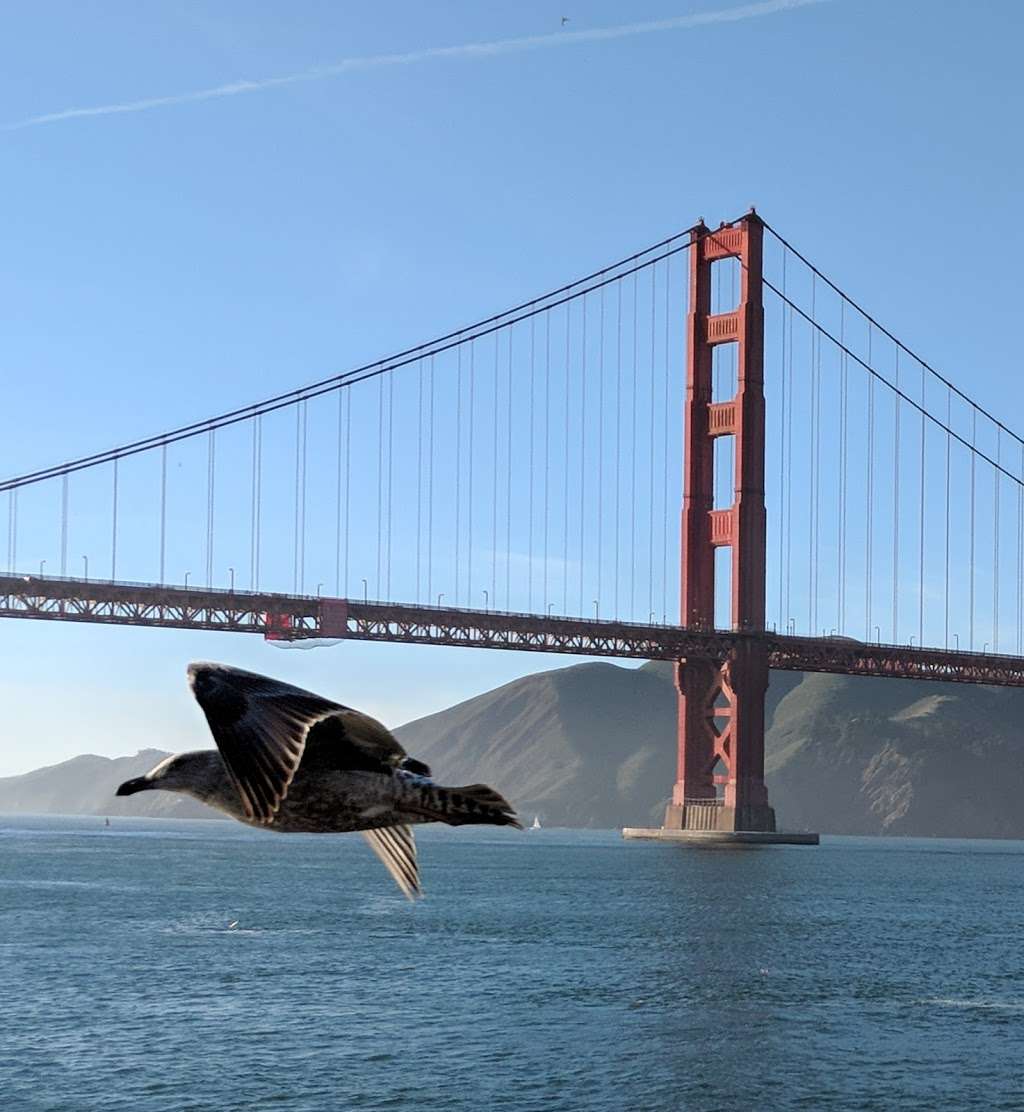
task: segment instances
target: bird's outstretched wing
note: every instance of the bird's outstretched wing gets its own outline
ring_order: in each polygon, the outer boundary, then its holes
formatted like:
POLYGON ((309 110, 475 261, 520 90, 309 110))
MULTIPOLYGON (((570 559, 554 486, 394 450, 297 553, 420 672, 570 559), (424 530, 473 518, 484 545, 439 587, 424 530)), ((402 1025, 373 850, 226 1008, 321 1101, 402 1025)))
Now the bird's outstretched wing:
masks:
POLYGON ((189 665, 188 678, 248 817, 269 824, 286 796, 297 769, 304 759, 324 768, 378 770, 397 767, 407 760, 404 749, 383 725, 371 717, 282 681, 222 664, 200 662, 189 665))
POLYGON ((416 847, 412 827, 405 825, 394 826, 363 831, 363 835, 370 847, 385 866, 405 896, 412 902, 422 896, 419 876, 416 847))
POLYGON ((385 771, 409 763, 405 751, 388 729, 375 719, 351 708, 338 707, 311 727, 309 731, 305 761, 319 767, 350 770, 385 771))

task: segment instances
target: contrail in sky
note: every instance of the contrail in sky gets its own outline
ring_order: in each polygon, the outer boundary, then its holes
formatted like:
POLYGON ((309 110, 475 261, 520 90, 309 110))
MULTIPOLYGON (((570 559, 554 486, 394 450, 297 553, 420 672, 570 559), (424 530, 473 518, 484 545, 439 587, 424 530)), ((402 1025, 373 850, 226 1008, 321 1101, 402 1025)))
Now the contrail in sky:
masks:
POLYGON ((829 0, 763 0, 730 8, 696 13, 652 21, 573 31, 564 31, 492 41, 431 48, 401 53, 383 54, 348 58, 329 65, 314 67, 287 75, 250 80, 245 79, 191 92, 88 107, 79 107, 35 116, 0 126, 0 131, 12 131, 81 118, 140 112, 153 109, 251 93, 301 83, 323 80, 362 70, 414 64, 442 59, 483 58, 518 52, 599 42, 647 34, 749 20, 824 3, 829 0))

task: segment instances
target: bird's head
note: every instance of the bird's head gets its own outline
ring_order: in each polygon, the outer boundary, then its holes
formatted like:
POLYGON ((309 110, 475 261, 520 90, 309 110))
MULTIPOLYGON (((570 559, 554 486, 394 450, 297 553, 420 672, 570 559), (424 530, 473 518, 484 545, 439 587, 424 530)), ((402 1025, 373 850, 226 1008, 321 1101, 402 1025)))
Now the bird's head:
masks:
POLYGON ((117 789, 116 796, 127 796, 149 790, 161 790, 181 792, 202 798, 223 778, 217 774, 222 766, 219 754, 213 750, 181 753, 167 757, 144 775, 124 782, 117 789))

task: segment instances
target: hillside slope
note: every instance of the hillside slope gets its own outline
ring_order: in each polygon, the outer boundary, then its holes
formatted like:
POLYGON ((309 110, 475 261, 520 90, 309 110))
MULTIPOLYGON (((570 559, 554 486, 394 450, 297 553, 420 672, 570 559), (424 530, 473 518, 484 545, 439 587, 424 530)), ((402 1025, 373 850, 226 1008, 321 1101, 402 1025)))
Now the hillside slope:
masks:
POLYGON ((94 755, 82 755, 54 766, 44 767, 19 776, 0 778, 0 813, 52 813, 114 816, 121 815, 169 818, 217 818, 217 813, 196 801, 174 793, 154 791, 123 797, 115 796, 117 786, 124 781, 145 774, 168 754, 159 750, 147 749, 130 756, 113 759, 94 755))

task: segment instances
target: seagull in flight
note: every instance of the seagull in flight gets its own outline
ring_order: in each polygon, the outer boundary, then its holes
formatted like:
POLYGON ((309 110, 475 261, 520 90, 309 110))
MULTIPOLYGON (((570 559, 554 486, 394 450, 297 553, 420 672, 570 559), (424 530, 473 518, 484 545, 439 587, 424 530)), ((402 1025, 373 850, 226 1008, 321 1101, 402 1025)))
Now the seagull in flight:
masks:
POLYGON ((184 793, 248 825, 285 833, 328 833, 360 831, 406 897, 413 900, 422 895, 412 825, 434 821, 453 826, 472 824, 521 827, 511 806, 496 790, 481 784, 450 788, 435 783, 426 764, 409 757, 389 729, 365 714, 289 684, 223 664, 202 662, 189 665, 189 684, 205 715, 217 749, 186 752, 168 757, 143 776, 121 783, 116 794, 123 797, 150 789, 184 793))

